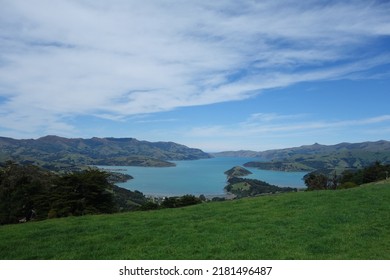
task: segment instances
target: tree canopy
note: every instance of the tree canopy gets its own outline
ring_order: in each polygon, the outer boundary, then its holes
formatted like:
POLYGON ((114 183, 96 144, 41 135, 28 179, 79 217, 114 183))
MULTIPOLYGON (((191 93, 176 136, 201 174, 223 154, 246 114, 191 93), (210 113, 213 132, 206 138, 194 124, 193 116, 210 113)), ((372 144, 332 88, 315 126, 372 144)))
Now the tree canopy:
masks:
POLYGON ((123 189, 119 192, 117 187, 108 181, 109 174, 103 171, 92 169, 61 175, 45 170, 33 165, 21 165, 11 162, 7 162, 0 169, 0 224, 13 223, 20 221, 27 221, 32 218, 37 219, 41 219, 92 214, 111 213, 119 211, 122 209, 128 210, 126 205, 134 195, 137 201, 132 203, 132 205, 141 205, 147 201, 141 192, 133 192, 123 189))

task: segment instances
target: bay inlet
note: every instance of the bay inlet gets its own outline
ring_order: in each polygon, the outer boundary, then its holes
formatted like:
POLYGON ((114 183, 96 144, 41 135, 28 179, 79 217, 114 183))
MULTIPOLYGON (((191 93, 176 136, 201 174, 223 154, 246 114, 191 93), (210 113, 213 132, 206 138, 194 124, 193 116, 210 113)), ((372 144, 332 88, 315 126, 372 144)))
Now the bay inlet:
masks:
MULTIPOLYGON (((192 194, 196 196, 203 194, 207 196, 221 196, 226 194, 224 190, 226 183, 226 176, 224 172, 233 167, 238 165, 242 166, 246 162, 255 160, 252 158, 225 157, 217 157, 208 159, 177 161, 172 161, 177 165, 174 167, 146 167, 124 166, 99 166, 99 168, 105 168, 127 174, 131 175, 135 178, 124 183, 117 183, 118 186, 131 190, 138 190, 146 195, 161 196, 178 196, 188 194, 192 194)), ((305 188, 304 183, 302 179, 306 172, 286 172, 262 170, 251 168, 245 168, 254 173, 244 178, 258 179, 271 184, 283 187, 305 188)))

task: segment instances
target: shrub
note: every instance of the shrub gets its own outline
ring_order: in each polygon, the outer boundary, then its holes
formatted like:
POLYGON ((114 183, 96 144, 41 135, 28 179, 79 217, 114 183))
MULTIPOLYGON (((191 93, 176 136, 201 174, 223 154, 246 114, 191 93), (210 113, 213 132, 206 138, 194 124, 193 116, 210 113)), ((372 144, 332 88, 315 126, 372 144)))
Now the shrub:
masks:
POLYGON ((341 184, 336 188, 339 189, 346 189, 353 188, 359 186, 355 183, 353 182, 346 182, 341 184))

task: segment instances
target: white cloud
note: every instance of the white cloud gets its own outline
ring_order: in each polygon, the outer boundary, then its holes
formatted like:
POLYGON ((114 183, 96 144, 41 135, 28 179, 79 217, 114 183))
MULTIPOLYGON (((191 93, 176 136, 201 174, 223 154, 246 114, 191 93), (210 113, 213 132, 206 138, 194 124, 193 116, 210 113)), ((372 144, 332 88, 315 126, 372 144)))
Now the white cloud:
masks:
POLYGON ((293 1, 120 1, 84 1, 46 0, 34 1, 11 0, 3 1, 0 13, 0 95, 8 98, 0 104, 0 126, 20 130, 56 127, 73 130, 63 117, 88 114, 111 119, 122 119, 126 116, 170 110, 177 107, 209 104, 247 98, 265 89, 284 87, 298 82, 339 78, 365 71, 390 61, 388 53, 361 53, 360 48, 369 44, 379 36, 390 35, 389 14, 390 4, 362 1, 324 4, 320 1, 307 1, 300 3, 293 1))
POLYGON ((305 114, 293 115, 284 115, 273 113, 255 113, 251 115, 247 118, 249 119, 244 122, 243 121, 243 125, 248 126, 258 125, 258 123, 263 123, 267 122, 280 121, 284 120, 285 121, 290 121, 296 119, 300 119, 306 116, 305 114))

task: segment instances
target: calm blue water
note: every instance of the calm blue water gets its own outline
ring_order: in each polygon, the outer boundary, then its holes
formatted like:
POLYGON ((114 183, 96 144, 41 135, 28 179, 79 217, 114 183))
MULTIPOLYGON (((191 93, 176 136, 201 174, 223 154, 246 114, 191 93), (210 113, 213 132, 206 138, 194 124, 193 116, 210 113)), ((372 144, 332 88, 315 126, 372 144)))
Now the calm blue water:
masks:
MULTIPOLYGON (((253 158, 232 158, 226 157, 224 158, 217 158, 187 161, 174 161, 177 167, 169 167, 163 168, 157 167, 99 166, 103 168, 120 169, 120 172, 129 174, 135 178, 125 183, 118 184, 118 186, 133 190, 137 190, 142 192, 146 195, 153 195, 168 196, 192 194, 197 196, 201 194, 208 196, 216 196, 225 194, 224 187, 226 184, 226 178, 225 171, 235 166, 254 160, 253 158)), ((257 179, 280 186, 287 186, 300 188, 305 186, 301 178, 307 173, 303 172, 282 172, 261 170, 250 168, 246 168, 253 173, 245 178, 257 179)))

